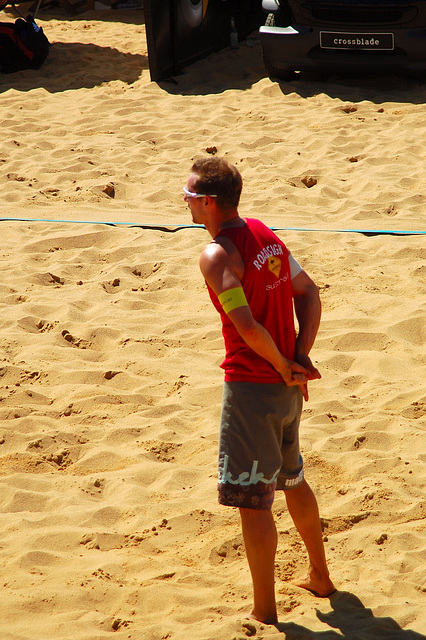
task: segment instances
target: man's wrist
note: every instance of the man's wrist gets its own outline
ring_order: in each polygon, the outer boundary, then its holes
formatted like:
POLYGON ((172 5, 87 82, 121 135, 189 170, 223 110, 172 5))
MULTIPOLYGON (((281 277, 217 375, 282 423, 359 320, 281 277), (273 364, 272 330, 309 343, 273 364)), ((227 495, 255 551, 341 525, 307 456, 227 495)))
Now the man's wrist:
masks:
POLYGON ((306 346, 302 344, 299 344, 296 339, 295 350, 295 355, 298 356, 305 357, 309 357, 309 354, 311 349, 306 346))
POLYGON ((275 366, 276 369, 280 375, 284 374, 289 371, 290 371, 290 361, 286 358, 283 356, 280 362, 277 366, 275 366))

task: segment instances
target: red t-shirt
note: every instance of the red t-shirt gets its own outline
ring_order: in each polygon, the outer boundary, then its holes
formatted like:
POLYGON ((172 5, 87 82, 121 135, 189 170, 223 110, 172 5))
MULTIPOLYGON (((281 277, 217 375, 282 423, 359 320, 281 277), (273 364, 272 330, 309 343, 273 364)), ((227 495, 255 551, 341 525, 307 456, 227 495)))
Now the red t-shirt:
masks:
MULTIPOLYGON (((221 230, 217 237, 224 236, 230 239, 237 247, 245 265, 245 271, 242 280, 242 286, 254 319, 267 329, 281 353, 290 360, 294 360, 295 344, 295 331, 291 280, 288 251, 285 245, 268 227, 258 220, 247 218, 245 227, 237 227, 221 230)), ((214 291, 207 285, 212 302, 221 316, 226 355, 221 367, 225 370, 225 380, 271 383, 283 382, 282 377, 269 362, 253 351, 244 341, 222 307, 214 291)))

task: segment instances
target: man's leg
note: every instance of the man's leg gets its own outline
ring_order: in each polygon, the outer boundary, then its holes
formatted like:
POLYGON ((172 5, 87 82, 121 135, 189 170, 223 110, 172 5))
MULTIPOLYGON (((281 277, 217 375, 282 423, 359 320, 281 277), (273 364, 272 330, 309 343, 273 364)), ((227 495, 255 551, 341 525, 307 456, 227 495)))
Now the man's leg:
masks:
POLYGON ((289 512, 297 529, 303 540, 307 549, 310 563, 307 577, 294 582, 297 585, 324 597, 330 595, 335 589, 329 576, 322 536, 318 507, 315 496, 307 482, 303 481, 298 487, 285 492, 289 512))
POLYGON ((247 557, 252 577, 254 602, 252 617, 265 623, 272 624, 277 623, 277 615, 275 597, 274 575, 275 569, 275 557, 277 546, 277 531, 271 510, 261 510, 240 508, 243 535, 247 557))

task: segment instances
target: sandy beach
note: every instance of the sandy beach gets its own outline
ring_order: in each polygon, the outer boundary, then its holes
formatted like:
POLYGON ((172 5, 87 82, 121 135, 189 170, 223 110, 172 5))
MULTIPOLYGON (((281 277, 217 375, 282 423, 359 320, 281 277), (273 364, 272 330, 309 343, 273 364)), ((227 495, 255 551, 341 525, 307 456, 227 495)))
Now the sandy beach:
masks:
MULTIPOLYGON (((426 382, 425 378, 426 192, 426 84, 411 78, 304 78, 291 83, 276 83, 267 78, 256 33, 236 50, 223 49, 160 84, 150 80, 143 10, 91 11, 73 17, 58 7, 39 12, 38 21, 53 46, 42 68, 0 76, 1 126, 0 163, 1 218, 0 417, 0 615, 3 640, 103 640, 113 636, 134 640, 240 640, 249 637, 272 640, 422 640, 426 638, 426 543, 425 538, 426 382), (251 602, 251 584, 236 510, 218 506, 216 461, 222 382, 222 341, 219 318, 210 303, 198 266, 198 255, 210 238, 204 228, 192 227, 182 192, 193 159, 214 152, 235 163, 245 179, 240 214, 260 218, 273 228, 320 287, 324 315, 312 356, 323 377, 310 385, 310 401, 304 406, 301 441, 306 476, 316 492, 323 521, 326 550, 337 594, 322 600, 290 584, 306 567, 305 553, 280 495, 273 506, 280 535, 277 559, 278 628, 247 620, 251 602)), ((3 12, 3 20, 14 20, 12 12, 3 12)))

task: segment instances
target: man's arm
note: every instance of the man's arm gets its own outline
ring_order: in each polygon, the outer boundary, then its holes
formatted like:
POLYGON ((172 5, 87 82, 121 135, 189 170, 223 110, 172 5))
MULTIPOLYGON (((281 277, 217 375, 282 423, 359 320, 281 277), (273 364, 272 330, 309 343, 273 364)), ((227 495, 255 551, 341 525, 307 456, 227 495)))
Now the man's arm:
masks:
POLYGON ((314 343, 319 327, 321 315, 321 303, 318 288, 305 271, 301 271, 296 277, 292 279, 292 283, 295 313, 298 321, 299 329, 296 341, 296 352, 295 359, 312 373, 314 377, 319 378, 320 374, 311 361, 309 354, 314 343))
MULTIPOLYGON (((268 331, 255 320, 248 305, 242 305, 228 312, 228 316, 247 345, 259 355, 271 363, 281 376, 288 386, 300 385, 312 377, 309 370, 297 363, 289 360, 280 353, 268 331)), ((222 242, 209 244, 200 256, 200 269, 206 281, 218 296, 223 292, 235 288, 241 287, 241 278, 245 268, 238 253, 234 253, 233 243, 222 242)))

